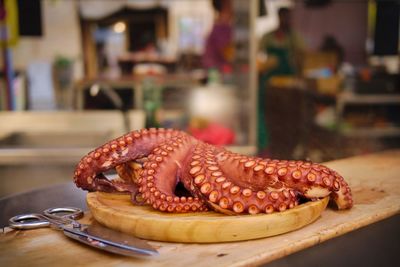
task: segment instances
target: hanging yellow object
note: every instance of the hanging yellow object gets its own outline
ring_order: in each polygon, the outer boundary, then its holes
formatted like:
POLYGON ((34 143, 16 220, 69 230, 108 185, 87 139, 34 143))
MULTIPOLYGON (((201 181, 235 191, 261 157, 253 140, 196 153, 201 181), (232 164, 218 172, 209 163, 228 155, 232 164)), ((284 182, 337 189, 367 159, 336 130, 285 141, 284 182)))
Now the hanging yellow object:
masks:
POLYGON ((17 44, 18 39, 19 35, 18 26, 18 15, 17 0, 4 0, 5 14, 5 18, 0 20, 0 39, 1 45, 12 46, 17 44))

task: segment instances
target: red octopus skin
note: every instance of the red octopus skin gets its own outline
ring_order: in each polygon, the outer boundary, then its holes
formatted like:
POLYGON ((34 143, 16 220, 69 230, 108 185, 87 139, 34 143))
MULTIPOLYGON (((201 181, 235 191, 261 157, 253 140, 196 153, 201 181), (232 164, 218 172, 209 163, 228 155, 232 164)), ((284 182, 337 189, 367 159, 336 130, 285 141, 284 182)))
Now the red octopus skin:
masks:
POLYGON ((190 212, 203 211, 210 209, 227 214, 246 214, 269 213, 286 210, 298 205, 300 198, 315 200, 329 195, 339 209, 347 209, 352 207, 353 203, 351 191, 348 185, 338 173, 320 164, 302 161, 290 161, 243 156, 215 146, 204 143, 181 131, 166 129, 145 129, 128 133, 97 148, 81 159, 76 168, 74 175, 74 180, 77 186, 87 191, 127 192, 132 194, 133 203, 150 205, 154 209, 166 212, 190 212), (115 167, 121 179, 107 180, 103 173, 115 167), (191 196, 179 196, 174 192, 178 183, 182 183, 191 196), (141 169, 134 171, 130 167, 132 162, 142 163, 141 169))

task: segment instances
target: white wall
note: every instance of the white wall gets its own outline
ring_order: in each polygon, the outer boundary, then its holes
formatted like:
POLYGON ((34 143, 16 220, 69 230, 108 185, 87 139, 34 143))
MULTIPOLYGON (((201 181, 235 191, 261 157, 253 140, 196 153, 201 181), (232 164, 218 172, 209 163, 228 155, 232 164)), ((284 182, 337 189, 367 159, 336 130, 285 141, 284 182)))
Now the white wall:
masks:
POLYGON ((15 68, 21 70, 25 70, 30 63, 36 61, 51 63, 58 54, 73 59, 75 63, 74 70, 75 78, 81 78, 83 74, 81 39, 79 27, 79 20, 76 1, 66 1, 42 0, 42 13, 43 37, 21 37, 17 46, 13 48, 13 62, 15 68))

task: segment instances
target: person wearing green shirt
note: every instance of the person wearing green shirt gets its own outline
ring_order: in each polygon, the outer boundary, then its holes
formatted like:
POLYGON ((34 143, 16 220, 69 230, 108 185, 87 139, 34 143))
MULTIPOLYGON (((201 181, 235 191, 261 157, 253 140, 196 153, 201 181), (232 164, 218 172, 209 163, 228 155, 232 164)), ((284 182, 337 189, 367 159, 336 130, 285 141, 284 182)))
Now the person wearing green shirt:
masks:
POLYGON ((268 134, 267 127, 265 123, 265 116, 264 112, 265 106, 265 92, 268 82, 273 76, 284 75, 296 75, 298 72, 300 59, 304 46, 301 37, 292 29, 291 16, 291 11, 287 8, 280 8, 278 11, 279 25, 276 30, 263 36, 259 44, 259 53, 266 54, 267 58, 265 62, 258 64, 260 76, 258 95, 258 141, 259 153, 262 154, 268 146, 268 134))

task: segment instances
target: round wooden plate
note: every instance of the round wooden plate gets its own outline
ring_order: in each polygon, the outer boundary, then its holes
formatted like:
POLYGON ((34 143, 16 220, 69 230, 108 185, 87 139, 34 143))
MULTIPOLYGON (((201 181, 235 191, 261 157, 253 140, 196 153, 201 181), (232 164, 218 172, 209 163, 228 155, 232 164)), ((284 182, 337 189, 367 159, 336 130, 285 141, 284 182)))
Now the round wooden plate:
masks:
POLYGON ((298 229, 316 220, 327 205, 329 201, 328 197, 321 200, 305 203, 287 211, 268 214, 229 216, 213 212, 204 212, 180 214, 165 213, 156 211, 147 206, 136 206, 132 204, 128 195, 95 192, 87 194, 87 203, 93 217, 100 223, 110 228, 127 233, 131 234, 137 237, 152 240, 172 242, 195 243, 213 243, 246 240, 261 238, 281 234, 298 229))

